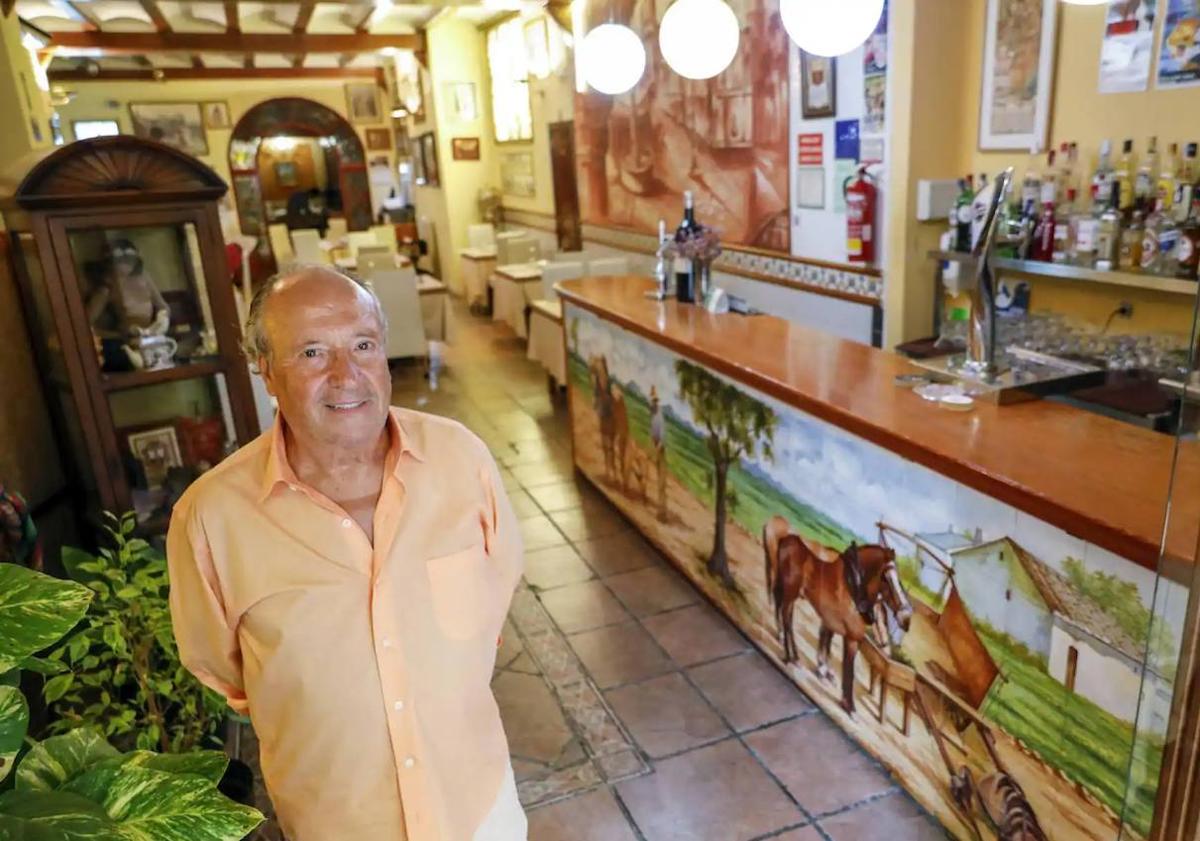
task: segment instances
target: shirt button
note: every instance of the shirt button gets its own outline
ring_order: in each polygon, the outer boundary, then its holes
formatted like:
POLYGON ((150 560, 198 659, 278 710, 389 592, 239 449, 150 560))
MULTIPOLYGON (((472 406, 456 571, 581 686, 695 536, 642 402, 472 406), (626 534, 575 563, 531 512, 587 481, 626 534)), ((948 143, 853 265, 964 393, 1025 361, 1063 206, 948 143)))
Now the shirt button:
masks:
POLYGON ((415 766, 415 758, 409 757, 404 760, 404 767, 410 769, 415 766))
MULTIPOLYGON (((402 711, 404 708, 404 702, 401 700, 395 700, 393 706, 396 711, 402 711)), ((413 761, 410 758, 409 762, 413 761)))
POLYGON ((352 525, 352 521, 348 518, 344 518, 341 523, 342 527, 348 528, 352 525))
POLYGON ((381 643, 384 648, 391 648, 393 644, 390 638, 384 638, 382 639, 381 643))

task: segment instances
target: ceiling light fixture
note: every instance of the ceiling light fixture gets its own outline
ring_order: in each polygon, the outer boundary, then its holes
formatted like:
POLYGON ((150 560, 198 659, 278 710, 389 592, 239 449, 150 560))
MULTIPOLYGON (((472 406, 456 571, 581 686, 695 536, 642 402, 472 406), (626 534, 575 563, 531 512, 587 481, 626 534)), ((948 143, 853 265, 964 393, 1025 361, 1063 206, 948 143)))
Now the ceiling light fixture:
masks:
POLYGON ((850 52, 863 44, 876 28, 883 12, 884 0, 838 0, 837 4, 824 0, 780 0, 780 13, 784 27, 791 39, 805 52, 819 56, 838 56, 850 52))
POLYGON ((739 44, 741 27, 734 12, 724 0, 677 0, 667 10, 660 25, 659 36, 660 51, 667 65, 679 75, 689 79, 700 80, 711 78, 725 70, 733 60, 739 44))
POLYGON ((627 92, 636 85, 644 73, 646 62, 645 49, 638 35, 626 26, 613 23, 604 23, 587 32, 580 46, 580 58, 587 83, 602 94, 617 95, 627 92))

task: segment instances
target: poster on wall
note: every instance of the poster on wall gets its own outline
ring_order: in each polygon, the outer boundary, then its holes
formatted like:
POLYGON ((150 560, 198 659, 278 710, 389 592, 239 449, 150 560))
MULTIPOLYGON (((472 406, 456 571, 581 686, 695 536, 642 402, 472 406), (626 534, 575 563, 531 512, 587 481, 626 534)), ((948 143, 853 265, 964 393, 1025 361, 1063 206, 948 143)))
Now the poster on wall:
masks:
POLYGON ((875 30, 863 45, 865 110, 861 128, 864 133, 884 133, 886 90, 888 6, 886 2, 883 11, 875 30))
POLYGON ((1099 92, 1104 93, 1137 92, 1147 90, 1153 56, 1153 40, 1157 0, 1109 0, 1101 50, 1099 92))
POLYGON ((1052 90, 1054 50, 1058 0, 988 0, 986 21, 979 145, 982 150, 1040 150, 1046 148, 1052 90))
POLYGON ((536 194, 533 155, 528 152, 502 154, 500 165, 500 174, 503 194, 516 197, 533 198, 536 194))
POLYGON ((1200 0, 1167 0, 1167 8, 1163 26, 1162 43, 1159 57, 1157 83, 1159 88, 1195 85, 1200 83, 1200 0))
MULTIPOLYGON (((647 46, 647 66, 638 84, 627 95, 611 96, 592 91, 577 95, 575 113, 577 170, 583 223, 653 234, 660 218, 676 221, 682 213, 683 191, 693 191, 697 221, 720 230, 722 242, 786 253, 790 252, 789 173, 789 41, 779 14, 779 0, 731 4, 741 25, 741 43, 754 49, 739 49, 730 67, 709 81, 686 80, 667 67, 658 46, 658 23, 664 4, 640 0, 630 5, 629 24, 647 46)), ((585 30, 609 21, 610 9, 602 4, 587 6, 585 30)))

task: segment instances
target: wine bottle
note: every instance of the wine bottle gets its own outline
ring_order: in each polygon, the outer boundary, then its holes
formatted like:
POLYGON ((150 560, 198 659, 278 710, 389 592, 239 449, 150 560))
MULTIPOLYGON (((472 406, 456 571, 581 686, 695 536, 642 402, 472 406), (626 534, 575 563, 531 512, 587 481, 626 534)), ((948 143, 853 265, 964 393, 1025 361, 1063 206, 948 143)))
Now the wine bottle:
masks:
MULTIPOLYGON (((694 275, 692 261, 680 255, 676 255, 675 260, 676 298, 682 302, 693 303, 695 299, 694 275)), ((694 217, 693 192, 689 190, 684 192, 684 211, 683 218, 675 233, 675 242, 677 247, 688 241, 696 233, 698 226, 694 217)))

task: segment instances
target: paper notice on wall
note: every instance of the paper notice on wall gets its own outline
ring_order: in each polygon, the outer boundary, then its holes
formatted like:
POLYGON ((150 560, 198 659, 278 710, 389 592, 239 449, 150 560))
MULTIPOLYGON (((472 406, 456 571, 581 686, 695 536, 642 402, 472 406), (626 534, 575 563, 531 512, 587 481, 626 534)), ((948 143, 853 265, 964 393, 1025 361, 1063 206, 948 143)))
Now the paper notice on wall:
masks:
POLYGON ((802 166, 797 169, 796 181, 795 200, 796 207, 800 209, 825 209, 825 168, 820 166, 802 166))
POLYGON ((862 138, 860 146, 860 161, 865 164, 876 163, 882 163, 884 155, 884 141, 883 137, 872 137, 868 138, 862 138))
POLYGON ((887 53, 888 31, 888 4, 885 2, 881 16, 874 31, 868 38, 863 47, 863 57, 865 110, 861 125, 861 134, 883 133, 885 129, 887 53))
POLYGON ((1099 92, 1104 93, 1137 92, 1147 90, 1153 58, 1153 38, 1157 0, 1109 0, 1102 44, 1099 77, 1099 92))
POLYGON ((845 183, 854 177, 858 169, 858 162, 850 159, 836 159, 834 169, 833 198, 832 210, 841 214, 846 212, 846 206, 844 190, 845 183))
POLYGON ((1167 7, 1163 26, 1162 41, 1159 53, 1157 82, 1158 88, 1175 87, 1200 84, 1200 0, 1167 0, 1167 7))
POLYGON ((824 164, 823 153, 823 147, 824 137, 823 133, 818 132, 798 134, 798 163, 802 166, 820 166, 824 164))

